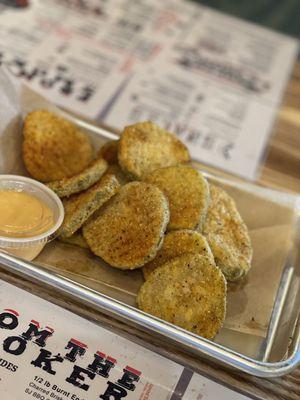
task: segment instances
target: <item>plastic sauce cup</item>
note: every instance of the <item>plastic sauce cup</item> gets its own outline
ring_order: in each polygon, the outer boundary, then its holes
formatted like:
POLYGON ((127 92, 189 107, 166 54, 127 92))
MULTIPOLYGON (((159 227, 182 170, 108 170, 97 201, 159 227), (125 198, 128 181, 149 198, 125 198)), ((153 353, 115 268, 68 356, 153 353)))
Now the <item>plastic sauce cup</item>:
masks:
POLYGON ((11 175, 0 175, 0 190, 10 190, 20 192, 24 192, 35 197, 47 206, 53 213, 53 225, 46 231, 36 236, 24 237, 12 237, 0 236, 0 250, 3 250, 11 254, 30 261, 34 259, 42 250, 47 242, 53 240, 56 236, 64 218, 64 209, 61 201, 55 193, 46 186, 36 180, 21 176, 11 175))

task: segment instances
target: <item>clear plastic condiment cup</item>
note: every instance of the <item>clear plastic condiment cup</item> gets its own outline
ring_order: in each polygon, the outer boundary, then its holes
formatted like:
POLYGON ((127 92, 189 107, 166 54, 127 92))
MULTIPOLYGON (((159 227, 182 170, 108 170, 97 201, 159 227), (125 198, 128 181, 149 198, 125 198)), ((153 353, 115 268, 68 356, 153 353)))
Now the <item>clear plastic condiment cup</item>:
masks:
POLYGON ((0 250, 3 250, 11 254, 30 261, 34 259, 42 250, 47 243, 55 238, 62 223, 64 218, 64 209, 61 201, 57 195, 45 185, 33 179, 21 176, 13 175, 0 175, 0 190, 11 190, 20 192, 24 192, 35 197, 47 206, 53 213, 53 224, 49 229, 42 233, 35 236, 25 237, 12 237, 0 236, 0 250))

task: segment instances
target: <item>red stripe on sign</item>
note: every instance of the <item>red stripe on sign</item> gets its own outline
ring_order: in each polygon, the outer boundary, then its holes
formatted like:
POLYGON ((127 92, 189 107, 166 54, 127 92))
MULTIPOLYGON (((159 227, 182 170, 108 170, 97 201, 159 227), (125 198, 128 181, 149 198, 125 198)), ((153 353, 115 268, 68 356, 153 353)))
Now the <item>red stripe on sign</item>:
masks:
POLYGON ((162 50, 162 46, 158 44, 154 47, 154 48, 150 56, 150 60, 154 58, 154 56, 158 56, 156 55, 162 50))
POLYGON ((77 345, 81 347, 85 348, 89 347, 87 345, 73 338, 70 340, 70 341, 77 345))
POLYGON ((100 356, 102 358, 106 358, 106 354, 103 353, 99 351, 97 351, 96 354, 100 356))
POLYGON ((141 375, 141 372, 135 369, 130 367, 131 366, 126 366, 125 369, 129 371, 130 372, 131 372, 136 375, 139 376, 141 375))
POLYGON ((38 321, 32 320, 31 319, 31 323, 37 326, 38 327, 40 327, 40 325, 38 321))
POLYGON ((107 360, 114 364, 116 364, 117 361, 115 361, 117 360, 111 357, 107 357, 107 360))
POLYGON ((10 309, 4 309, 4 311, 6 311, 11 312, 9 313, 16 315, 14 316, 19 316, 19 313, 17 311, 10 309))
POLYGON ((129 72, 131 71, 134 64, 134 59, 131 57, 127 59, 123 64, 120 69, 121 72, 129 72))
POLYGON ((45 329, 53 333, 54 331, 54 329, 50 327, 46 326, 45 329))
POLYGON ((29 4, 28 0, 17 0, 17 5, 22 6, 20 7, 25 7, 29 5, 29 4))

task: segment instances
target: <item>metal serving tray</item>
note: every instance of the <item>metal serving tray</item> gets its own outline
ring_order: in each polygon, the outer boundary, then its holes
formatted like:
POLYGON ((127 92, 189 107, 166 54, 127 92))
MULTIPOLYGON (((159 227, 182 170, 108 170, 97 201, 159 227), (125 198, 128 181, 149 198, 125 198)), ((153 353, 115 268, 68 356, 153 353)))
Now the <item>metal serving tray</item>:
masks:
MULTIPOLYGON (((142 279, 139 272, 129 273, 115 270, 100 263, 98 268, 84 266, 72 268, 72 257, 67 268, 62 261, 55 263, 58 252, 61 257, 70 258, 74 251, 71 246, 55 242, 49 245, 33 264, 0 251, 1 268, 23 278, 28 278, 52 288, 110 316, 134 326, 174 344, 179 351, 189 352, 200 358, 206 357, 256 376, 271 377, 287 374, 300 363, 300 273, 299 238, 300 204, 299 197, 275 191, 247 183, 241 183, 206 174, 210 180, 226 188, 232 195, 237 197, 243 210, 242 215, 250 225, 254 221, 261 223, 261 227, 253 230, 259 233, 254 242, 254 254, 260 254, 251 277, 243 283, 229 286, 229 311, 244 301, 244 309, 248 311, 247 318, 244 322, 245 312, 237 307, 234 314, 229 314, 227 323, 214 341, 207 340, 136 309, 134 298, 142 279), (262 285, 261 298, 254 294, 256 286, 262 285), (122 287, 124 275, 127 282, 134 282, 129 288, 122 287), (256 323, 256 316, 262 320, 267 317, 267 325, 256 323), (254 316, 250 318, 251 304, 257 308, 254 316), (279 235, 289 236, 289 240, 278 239, 279 235), (277 266, 268 265, 276 261, 277 266), (271 287, 275 295, 270 295, 271 287)), ((89 134, 96 146, 108 140, 116 140, 119 136, 66 114, 65 115, 89 134)), ((94 258, 84 250, 77 250, 82 252, 76 259, 76 263, 87 258, 87 263, 95 263, 94 258)))

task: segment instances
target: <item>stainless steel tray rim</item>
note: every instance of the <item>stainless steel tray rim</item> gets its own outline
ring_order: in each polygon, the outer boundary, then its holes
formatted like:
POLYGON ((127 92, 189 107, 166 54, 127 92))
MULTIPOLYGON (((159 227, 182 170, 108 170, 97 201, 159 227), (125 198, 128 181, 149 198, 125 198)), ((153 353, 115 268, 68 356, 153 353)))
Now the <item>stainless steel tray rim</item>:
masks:
POLYGON ((170 339, 174 342, 184 342, 187 347, 194 353, 200 353, 215 358, 224 363, 249 374, 267 378, 281 376, 287 374, 300 364, 300 335, 297 336, 294 350, 290 357, 282 361, 270 363, 256 360, 226 348, 219 344, 193 334, 134 308, 110 297, 97 292, 77 283, 72 282, 70 279, 59 276, 37 267, 32 263, 19 259, 4 252, 0 252, 0 264, 7 270, 25 278, 33 278, 39 282, 63 292, 87 303, 91 304, 97 309, 102 311, 110 311, 112 314, 120 316, 127 321, 137 320, 142 327, 153 331, 170 339))
MULTIPOLYGON (((293 351, 289 357, 281 361, 275 362, 259 361, 234 351, 217 343, 207 340, 145 313, 110 297, 74 282, 70 279, 59 276, 41 269, 30 263, 0 252, 0 262, 6 270, 25 278, 33 278, 37 281, 71 296, 93 306, 100 311, 112 314, 129 322, 136 319, 136 324, 148 330, 160 334, 176 343, 183 344, 195 354, 199 355, 204 354, 249 374, 267 378, 284 375, 290 372, 300 364, 300 323, 298 314, 298 324, 294 332, 293 351)), ((297 210, 298 217, 300 214, 300 196, 282 192, 250 183, 242 184, 237 179, 233 183, 244 190, 251 192, 259 187, 259 195, 270 199, 275 202, 280 202, 297 210)), ((117 134, 77 118, 61 110, 55 110, 83 129, 106 140, 116 140, 120 138, 117 134)), ((214 175, 201 168, 201 172, 209 179, 217 179, 214 175)), ((224 178, 217 176, 218 180, 226 184, 232 184, 228 178, 224 178)))

